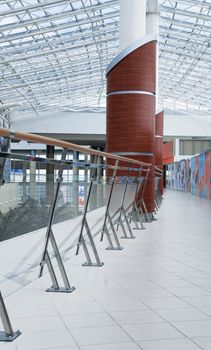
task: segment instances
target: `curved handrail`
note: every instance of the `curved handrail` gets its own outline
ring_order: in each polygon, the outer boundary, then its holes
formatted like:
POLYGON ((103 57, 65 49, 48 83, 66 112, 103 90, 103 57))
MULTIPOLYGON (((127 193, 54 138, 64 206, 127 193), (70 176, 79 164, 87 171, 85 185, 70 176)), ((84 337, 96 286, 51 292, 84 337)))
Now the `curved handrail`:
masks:
POLYGON ((27 133, 25 132, 15 131, 5 128, 0 128, 0 136, 8 138, 22 140, 30 142, 39 143, 41 143, 47 145, 55 146, 72 150, 92 155, 105 157, 109 159, 117 160, 130 163, 137 164, 140 166, 147 167, 151 166, 151 164, 149 163, 145 163, 134 159, 118 156, 110 153, 99 151, 72 143, 65 141, 55 139, 44 136, 27 133))
POLYGON ((161 175, 163 174, 163 170, 156 166, 155 167, 155 173, 161 175))

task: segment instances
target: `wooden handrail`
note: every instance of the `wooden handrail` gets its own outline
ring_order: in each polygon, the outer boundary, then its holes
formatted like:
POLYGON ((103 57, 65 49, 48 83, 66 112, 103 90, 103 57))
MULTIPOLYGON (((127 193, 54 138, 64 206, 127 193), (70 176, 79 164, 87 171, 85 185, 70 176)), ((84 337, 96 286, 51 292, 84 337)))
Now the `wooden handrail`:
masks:
POLYGON ((163 174, 163 170, 156 166, 155 167, 155 172, 160 173, 158 174, 163 174))
POLYGON ((18 131, 14 131, 6 128, 0 128, 0 136, 13 139, 22 140, 35 143, 39 143, 47 145, 55 146, 72 150, 82 153, 104 157, 108 158, 109 159, 117 160, 134 164, 138 164, 140 166, 145 167, 149 167, 152 165, 149 163, 145 163, 134 159, 123 157, 109 153, 105 152, 99 151, 72 143, 65 141, 55 139, 39 135, 32 134, 18 131))

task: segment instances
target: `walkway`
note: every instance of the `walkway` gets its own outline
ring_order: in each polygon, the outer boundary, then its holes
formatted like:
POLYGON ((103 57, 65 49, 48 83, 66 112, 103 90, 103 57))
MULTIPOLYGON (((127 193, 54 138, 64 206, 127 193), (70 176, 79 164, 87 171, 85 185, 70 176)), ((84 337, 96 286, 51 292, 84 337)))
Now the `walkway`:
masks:
POLYGON ((13 344, 0 343, 0 350, 79 350, 184 350, 211 349, 211 202, 185 194, 173 191, 168 191, 158 216, 158 221, 146 225, 147 229, 143 231, 134 231, 137 239, 123 241, 124 251, 109 252, 101 248, 101 256, 106 266, 99 268, 93 268, 81 267, 82 255, 67 262, 66 266, 71 280, 77 289, 73 294, 50 294, 43 291, 50 283, 47 276, 22 289, 6 299, 11 318, 15 329, 20 329, 23 333, 13 344))

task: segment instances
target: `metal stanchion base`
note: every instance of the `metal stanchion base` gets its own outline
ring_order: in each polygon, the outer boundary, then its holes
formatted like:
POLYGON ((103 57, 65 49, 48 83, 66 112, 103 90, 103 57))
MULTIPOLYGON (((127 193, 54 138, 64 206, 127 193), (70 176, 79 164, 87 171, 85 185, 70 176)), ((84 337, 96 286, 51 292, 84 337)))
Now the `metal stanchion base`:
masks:
POLYGON ((0 331, 0 341, 7 342, 11 342, 15 340, 15 339, 21 335, 21 333, 18 329, 17 331, 12 334, 14 335, 9 336, 11 335, 8 335, 4 332, 0 331))
POLYGON ((112 247, 114 248, 108 247, 104 249, 109 250, 118 250, 116 251, 121 250, 125 249, 122 247, 117 248, 119 247, 112 247))
POLYGON ((93 267, 101 267, 105 264, 103 262, 99 263, 90 263, 86 262, 82 264, 82 266, 93 267))
POLYGON ((48 292, 63 293, 71 293, 77 289, 74 287, 68 288, 62 287, 58 288, 54 288, 53 286, 49 288, 45 291, 48 292))

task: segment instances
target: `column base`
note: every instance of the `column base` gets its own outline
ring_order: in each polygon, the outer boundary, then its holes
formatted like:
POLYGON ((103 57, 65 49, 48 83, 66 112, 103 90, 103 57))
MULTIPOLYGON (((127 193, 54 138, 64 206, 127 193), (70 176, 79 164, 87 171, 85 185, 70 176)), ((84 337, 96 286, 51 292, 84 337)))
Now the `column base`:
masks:
POLYGON ((8 335, 4 332, 0 332, 0 343, 1 341, 6 342, 10 342, 14 341, 17 337, 21 335, 21 333, 19 330, 15 332, 14 331, 13 335, 8 335))
POLYGON ((47 292, 62 293, 71 293, 76 289, 75 287, 67 288, 63 287, 55 288, 53 286, 49 288, 45 291, 47 292))

